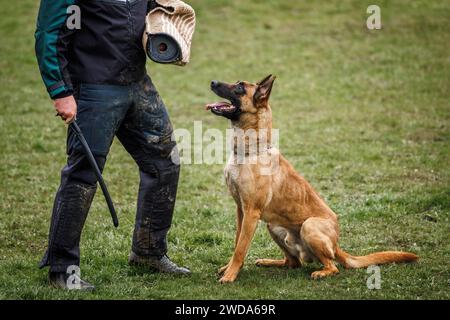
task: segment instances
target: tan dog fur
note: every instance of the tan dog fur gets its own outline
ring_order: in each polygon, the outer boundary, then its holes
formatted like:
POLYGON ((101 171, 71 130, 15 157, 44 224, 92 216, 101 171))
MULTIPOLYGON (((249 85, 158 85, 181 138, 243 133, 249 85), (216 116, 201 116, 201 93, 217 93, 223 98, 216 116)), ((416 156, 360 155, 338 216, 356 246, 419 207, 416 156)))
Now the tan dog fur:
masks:
MULTIPOLYGON (((256 157, 256 163, 250 162, 238 165, 234 153, 225 168, 225 175, 227 186, 237 205, 237 213, 235 245, 234 253, 228 264, 219 270, 221 283, 233 282, 242 267, 259 220, 266 221, 269 233, 284 253, 285 257, 281 260, 259 259, 255 262, 258 266, 295 268, 314 260, 322 264, 323 268, 312 273, 312 280, 339 273, 335 260, 346 268, 360 268, 375 264, 414 261, 419 258, 415 254, 395 251, 381 252, 359 257, 353 256, 343 251, 338 245, 339 229, 337 216, 327 205, 310 185, 275 148, 271 147, 246 157, 256 157), (267 167, 268 159, 273 167, 273 175, 261 174, 262 166, 267 167)), ((269 99, 275 77, 269 75, 259 83, 240 82, 245 88, 245 94, 240 97, 240 108, 242 112, 237 120, 231 121, 234 129, 250 130, 272 129, 272 114, 269 99)), ((266 141, 269 147, 271 138, 269 134, 266 141)), ((233 90, 233 84, 223 84, 233 90)))

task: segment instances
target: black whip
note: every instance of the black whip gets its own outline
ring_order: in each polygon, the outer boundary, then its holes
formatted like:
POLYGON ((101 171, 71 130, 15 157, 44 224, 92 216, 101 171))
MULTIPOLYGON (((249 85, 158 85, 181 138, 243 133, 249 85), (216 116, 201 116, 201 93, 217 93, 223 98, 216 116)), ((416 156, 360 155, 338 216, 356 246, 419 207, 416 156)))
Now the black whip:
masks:
POLYGON ((119 223, 115 209, 110 195, 99 168, 90 148, 86 140, 79 127, 74 120, 69 126, 74 132, 78 138, 83 147, 86 156, 95 174, 100 185, 108 206, 114 225, 117 229, 119 223))

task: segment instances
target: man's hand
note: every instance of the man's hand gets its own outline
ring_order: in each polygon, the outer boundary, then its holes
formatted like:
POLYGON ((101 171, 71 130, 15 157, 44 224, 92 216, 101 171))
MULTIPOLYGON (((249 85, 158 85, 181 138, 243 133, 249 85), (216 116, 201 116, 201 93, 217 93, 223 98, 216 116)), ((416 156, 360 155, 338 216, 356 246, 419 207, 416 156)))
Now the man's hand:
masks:
POLYGON ((54 106, 58 116, 60 116, 65 122, 67 124, 71 123, 75 118, 77 113, 77 105, 73 95, 67 97, 56 99, 54 101, 54 106))

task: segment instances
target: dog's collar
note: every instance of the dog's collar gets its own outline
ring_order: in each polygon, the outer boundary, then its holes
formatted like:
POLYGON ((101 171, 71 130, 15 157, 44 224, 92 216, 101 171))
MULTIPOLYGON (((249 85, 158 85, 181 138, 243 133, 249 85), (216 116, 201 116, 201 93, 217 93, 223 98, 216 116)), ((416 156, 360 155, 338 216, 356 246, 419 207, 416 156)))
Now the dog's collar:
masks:
MULTIPOLYGON (((243 155, 244 157, 253 156, 257 156, 259 155, 268 153, 272 148, 273 147, 271 144, 267 144, 262 148, 256 148, 258 150, 250 150, 255 148, 245 148, 245 152, 243 155)), ((238 156, 237 147, 235 147, 234 146, 233 151, 234 156, 238 156)))

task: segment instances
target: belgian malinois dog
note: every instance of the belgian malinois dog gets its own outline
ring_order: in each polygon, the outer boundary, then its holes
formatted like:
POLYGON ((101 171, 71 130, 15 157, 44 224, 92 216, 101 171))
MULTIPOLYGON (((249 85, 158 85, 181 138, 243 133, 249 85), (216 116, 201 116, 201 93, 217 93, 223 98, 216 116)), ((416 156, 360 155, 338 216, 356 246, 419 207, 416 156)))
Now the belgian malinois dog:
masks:
POLYGON ((419 259, 415 254, 395 251, 378 252, 364 256, 353 256, 343 251, 338 245, 339 229, 337 216, 327 205, 305 179, 297 173, 287 160, 271 144, 272 115, 269 100, 275 77, 270 75, 255 84, 243 81, 232 84, 215 81, 211 81, 211 89, 218 96, 229 101, 207 104, 206 109, 217 115, 230 119, 233 130, 245 133, 233 135, 235 146, 224 171, 227 186, 237 205, 237 227, 234 253, 228 264, 219 269, 221 283, 233 282, 241 269, 259 220, 265 221, 271 236, 284 253, 285 258, 280 260, 260 259, 256 261, 257 266, 297 268, 307 262, 318 261, 323 265, 322 269, 311 273, 311 279, 318 279, 339 273, 335 261, 347 268, 362 268, 372 265, 396 262, 411 262, 419 259), (255 139, 249 139, 248 131, 256 132, 256 143, 258 147, 254 149, 255 139), (239 154, 236 143, 243 143, 245 152, 239 154), (258 134, 265 130, 265 135, 258 134))

